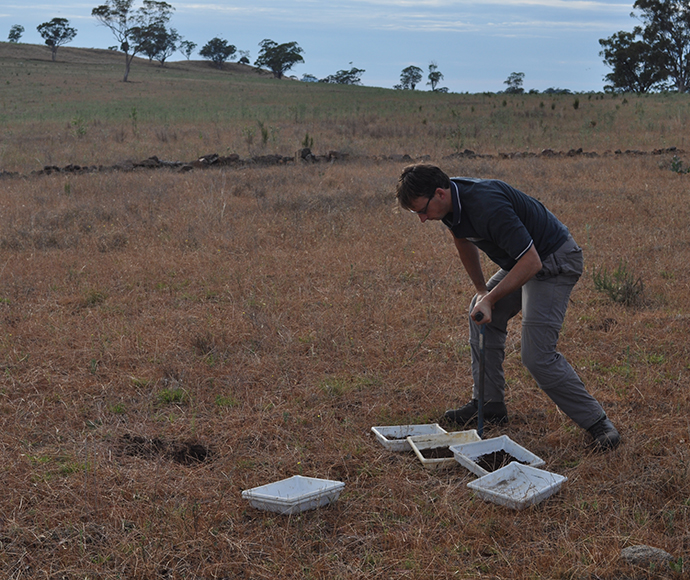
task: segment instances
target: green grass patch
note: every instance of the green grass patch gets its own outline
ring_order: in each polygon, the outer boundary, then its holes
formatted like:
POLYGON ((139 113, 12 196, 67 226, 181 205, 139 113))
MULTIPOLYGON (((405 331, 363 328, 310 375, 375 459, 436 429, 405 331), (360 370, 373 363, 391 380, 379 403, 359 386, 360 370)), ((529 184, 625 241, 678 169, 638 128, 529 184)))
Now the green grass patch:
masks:
POLYGON ((175 388, 166 388, 160 391, 157 396, 158 403, 162 405, 177 404, 187 404, 189 397, 187 391, 182 388, 177 387, 175 388))

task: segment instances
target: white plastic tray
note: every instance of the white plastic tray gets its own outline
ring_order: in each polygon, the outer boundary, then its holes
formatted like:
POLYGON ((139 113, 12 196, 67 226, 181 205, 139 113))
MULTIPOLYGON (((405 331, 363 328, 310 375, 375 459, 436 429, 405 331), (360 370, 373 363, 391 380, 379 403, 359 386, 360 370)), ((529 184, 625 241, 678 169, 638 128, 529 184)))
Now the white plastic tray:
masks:
POLYGON ((293 514, 327 505, 338 498, 345 484, 338 481, 296 475, 289 478, 258 487, 243 491, 242 498, 247 499, 253 507, 282 514, 293 514))
POLYGON ((482 499, 514 509, 519 510, 540 502, 560 490, 562 483, 567 481, 567 477, 547 471, 521 464, 517 462, 511 462, 510 464, 489 474, 468 483, 468 487, 476 492, 482 499))
POLYGON ((511 456, 518 461, 534 467, 538 467, 542 466, 546 463, 540 458, 515 442, 506 435, 464 444, 454 445, 450 448, 454 455, 456 461, 476 475, 480 477, 487 475, 489 472, 475 462, 484 455, 499 451, 503 451, 511 456))
POLYGON ((376 426, 371 428, 371 430, 382 445, 392 451, 409 451, 410 447, 406 439, 408 436, 427 435, 433 434, 446 433, 446 431, 436 423, 432 424, 409 425, 387 426, 376 426))
POLYGON ((426 435, 411 436, 407 438, 410 446, 425 468, 430 469, 436 469, 453 467, 456 463, 454 456, 446 458, 426 458, 422 453, 423 450, 441 447, 453 448, 451 446, 463 443, 475 442, 481 440, 476 430, 469 430, 455 432, 426 435))

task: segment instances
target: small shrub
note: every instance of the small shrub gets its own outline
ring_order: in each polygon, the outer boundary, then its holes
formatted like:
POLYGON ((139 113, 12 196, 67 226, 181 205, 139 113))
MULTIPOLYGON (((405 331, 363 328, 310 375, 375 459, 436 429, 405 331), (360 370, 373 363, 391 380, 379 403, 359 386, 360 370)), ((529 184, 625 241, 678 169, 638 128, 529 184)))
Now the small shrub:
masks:
POLYGON ((261 135, 261 141, 262 147, 265 147, 267 144, 269 136, 269 130, 265 125, 263 121, 257 119, 257 123, 259 127, 261 135))
POLYGON ((684 168, 682 160, 678 156, 674 156, 671 161, 671 170, 676 173, 681 174, 686 174, 690 173, 690 168, 684 168))
POLYGON ((85 136, 87 131, 84 118, 80 115, 78 115, 72 119, 71 124, 73 128, 73 133, 76 138, 81 138, 85 136))
POLYGON ((310 136, 308 132, 306 132, 304 138, 302 142, 302 147, 312 149, 313 147, 314 141, 313 137, 310 136))
POLYGON ((593 272, 593 279, 595 287, 598 291, 607 294, 612 301, 628 306, 633 306, 642 302, 644 289, 642 280, 629 271, 626 263, 620 262, 617 268, 610 273, 606 267, 595 268, 593 272))
POLYGON ((132 107, 132 108, 129 115, 130 121, 131 121, 132 131, 135 137, 138 137, 138 113, 136 107, 132 107))
POLYGON ((255 132, 254 128, 249 127, 245 127, 242 131, 243 137, 249 151, 253 144, 255 132))

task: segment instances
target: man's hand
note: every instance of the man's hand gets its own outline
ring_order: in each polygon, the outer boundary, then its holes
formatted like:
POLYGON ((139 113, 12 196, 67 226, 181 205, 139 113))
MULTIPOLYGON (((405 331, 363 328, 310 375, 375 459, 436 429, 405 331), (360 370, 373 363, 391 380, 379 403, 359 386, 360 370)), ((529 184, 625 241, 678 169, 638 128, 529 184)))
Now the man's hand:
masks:
POLYGON ((492 309, 493 307, 489 300, 484 300, 488 295, 488 291, 480 294, 478 292, 476 303, 471 313, 471 317, 478 325, 491 323, 492 318, 492 309))
POLYGON ((512 292, 520 288, 541 269, 542 263, 536 250, 533 245, 520 259, 516 264, 500 282, 489 292, 478 292, 476 302, 471 314, 472 319, 479 324, 486 324, 491 322, 492 316, 492 311, 495 303, 512 292), (481 321, 477 320, 476 316, 480 311, 483 315, 481 321))

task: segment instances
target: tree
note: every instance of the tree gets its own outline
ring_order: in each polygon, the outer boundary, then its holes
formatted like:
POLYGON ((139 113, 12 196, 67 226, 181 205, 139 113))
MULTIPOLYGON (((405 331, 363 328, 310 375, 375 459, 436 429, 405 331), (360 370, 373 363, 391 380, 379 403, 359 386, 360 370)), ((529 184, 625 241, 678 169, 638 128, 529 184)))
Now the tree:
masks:
POLYGON ((631 16, 641 21, 643 26, 635 28, 632 33, 621 31, 608 38, 599 41, 603 49, 600 53, 605 63, 613 69, 605 78, 612 83, 608 88, 614 90, 635 90, 636 92, 668 88, 667 81, 670 79, 677 90, 682 93, 687 92, 690 87, 690 0, 636 0, 633 6, 640 13, 632 12, 631 16))
POLYGON ((603 50, 599 53, 603 58, 605 64, 613 70, 604 77, 610 84, 605 86, 606 91, 613 91, 634 92, 640 94, 646 93, 655 88, 664 88, 668 73, 665 66, 666 55, 646 42, 641 37, 642 32, 640 27, 636 27, 632 32, 619 31, 607 39, 598 40, 603 50))
POLYGON ((125 56, 125 73, 122 81, 127 82, 133 57, 142 49, 142 43, 146 40, 154 25, 165 26, 171 17, 174 8, 166 2, 153 0, 144 0, 143 5, 138 10, 134 10, 134 0, 106 0, 105 4, 98 6, 92 10, 92 14, 100 23, 108 28, 113 34, 125 56))
POLYGON ((429 71, 428 76, 429 82, 426 83, 431 86, 431 90, 435 92, 446 92, 449 90, 446 88, 437 88, 438 83, 443 80, 444 76, 439 70, 438 72, 438 67, 436 63, 432 61, 428 66, 429 71))
POLYGON ((318 82, 338 84, 357 85, 361 84, 361 75, 366 71, 363 69, 359 69, 354 67, 349 70, 343 70, 337 71, 334 75, 330 75, 320 80, 318 82))
POLYGON ((69 26, 69 21, 64 18, 53 18, 51 21, 43 23, 37 26, 37 30, 44 40, 46 45, 51 48, 52 57, 52 61, 56 61, 56 54, 59 47, 72 41, 77 34, 77 30, 69 26))
POLYGON ((177 49, 181 37, 174 28, 168 29, 160 23, 155 22, 145 27, 141 27, 135 35, 137 42, 138 49, 151 60, 157 59, 163 67, 165 62, 177 49))
POLYGON ((186 40, 182 40, 179 45, 179 49, 188 61, 190 58, 197 46, 197 44, 193 42, 186 40))
POLYGON ((156 43, 157 51, 155 57, 163 67, 164 67, 166 59, 174 54, 178 47, 181 37, 174 28, 168 30, 162 29, 162 33, 156 37, 156 43))
POLYGON ((523 84, 525 74, 521 72, 512 72, 509 76, 504 83, 508 87, 505 91, 505 93, 512 94, 520 94, 524 93, 523 84))
POLYGON ((217 68, 222 69, 224 62, 236 52, 236 46, 228 44, 226 40, 216 37, 208 42, 200 51, 199 53, 202 57, 212 61, 216 66, 217 68))
POLYGON ((180 37, 175 29, 168 30, 166 26, 175 8, 166 2, 151 0, 143 0, 143 6, 137 13, 138 26, 134 28, 132 36, 135 42, 136 51, 145 54, 150 60, 157 59, 163 66, 166 59, 175 52, 180 37))
POLYGON ((296 42, 278 44, 269 39, 264 39, 258 44, 261 48, 257 59, 255 62, 255 67, 266 67, 272 71, 274 78, 281 79, 286 71, 290 69, 296 64, 304 61, 302 56, 303 50, 296 42))
POLYGON ((421 81, 423 72, 421 68, 411 65, 401 71, 400 80, 400 85, 401 89, 406 90, 414 90, 416 85, 421 81))
POLYGON ((110 29, 120 48, 125 53, 125 73, 122 81, 127 82, 130 69, 131 61, 134 57, 134 53, 130 54, 130 42, 135 20, 135 14, 133 10, 133 0, 107 0, 106 4, 98 6, 92 10, 92 16, 96 18, 100 23, 110 29))
POLYGON ((690 87, 690 0, 636 0, 633 7, 641 12, 639 18, 644 24, 642 31, 643 40, 651 46, 653 59, 650 66, 664 66, 668 76, 672 79, 677 90, 682 93, 686 92, 690 87), (663 65, 659 61, 655 51, 663 53, 666 57, 663 65))
POLYGON ((8 37, 8 42, 13 43, 18 43, 25 30, 23 26, 18 24, 16 24, 11 26, 10 31, 8 37))

